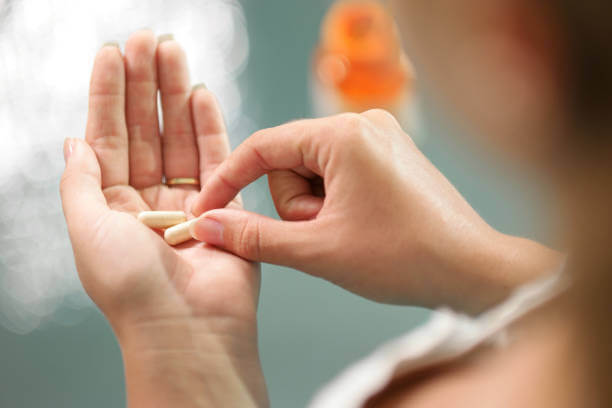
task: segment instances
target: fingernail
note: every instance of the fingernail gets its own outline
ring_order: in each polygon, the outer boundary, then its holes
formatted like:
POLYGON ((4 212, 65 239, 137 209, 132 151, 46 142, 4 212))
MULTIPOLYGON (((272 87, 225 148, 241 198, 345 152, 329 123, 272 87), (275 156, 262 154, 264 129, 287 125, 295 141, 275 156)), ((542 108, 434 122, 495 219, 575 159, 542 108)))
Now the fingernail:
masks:
POLYGON ((72 154, 75 142, 74 139, 68 138, 66 138, 64 142, 63 151, 65 163, 67 163, 69 159, 72 154))
POLYGON ((195 84, 192 88, 192 92, 194 92, 200 89, 208 89, 205 83, 197 83, 199 84, 195 84))
POLYGON ((118 49, 119 49, 119 43, 115 41, 109 41, 104 43, 101 48, 110 47, 114 47, 118 49))
POLYGON ((195 223, 191 227, 191 234, 196 240, 200 241, 216 246, 223 246, 224 242, 223 235, 224 228, 222 224, 215 220, 207 218, 202 218, 201 220, 195 223))
POLYGON ((163 34, 159 36, 158 37, 158 43, 161 43, 166 41, 170 41, 174 40, 174 38, 173 34, 167 33, 168 34, 163 34))

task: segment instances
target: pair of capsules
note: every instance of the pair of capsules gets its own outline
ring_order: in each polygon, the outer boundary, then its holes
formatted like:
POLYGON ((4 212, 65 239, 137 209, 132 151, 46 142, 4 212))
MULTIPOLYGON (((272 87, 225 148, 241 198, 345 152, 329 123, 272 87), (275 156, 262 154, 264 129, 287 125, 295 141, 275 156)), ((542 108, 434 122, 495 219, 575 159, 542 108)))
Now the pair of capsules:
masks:
POLYGON ((148 227, 158 229, 164 229, 164 238, 167 243, 174 246, 183 243, 192 239, 190 231, 190 227, 197 219, 188 220, 186 214, 182 211, 144 211, 139 213, 138 220, 148 227))

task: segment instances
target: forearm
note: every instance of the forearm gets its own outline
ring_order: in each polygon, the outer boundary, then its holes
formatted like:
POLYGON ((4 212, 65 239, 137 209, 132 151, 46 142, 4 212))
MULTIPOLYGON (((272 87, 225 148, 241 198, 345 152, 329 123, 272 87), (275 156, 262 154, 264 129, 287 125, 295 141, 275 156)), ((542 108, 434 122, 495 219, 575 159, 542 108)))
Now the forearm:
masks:
POLYGON ((247 336, 243 337, 223 332, 211 333, 209 324, 170 321, 142 324, 120 332, 119 339, 124 359, 128 407, 217 407, 221 406, 264 407, 268 405, 266 390, 257 351, 257 345, 247 336))

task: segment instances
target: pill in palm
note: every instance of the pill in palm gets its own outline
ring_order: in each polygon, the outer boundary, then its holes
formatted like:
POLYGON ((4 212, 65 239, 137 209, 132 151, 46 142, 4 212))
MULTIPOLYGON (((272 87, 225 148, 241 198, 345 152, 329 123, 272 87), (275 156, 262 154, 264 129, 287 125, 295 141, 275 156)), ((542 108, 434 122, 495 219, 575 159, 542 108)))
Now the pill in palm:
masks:
POLYGON ((165 230, 164 237, 165 241, 169 244, 174 246, 183 243, 192 239, 190 231, 190 226, 198 219, 196 218, 186 222, 176 225, 165 230))
POLYGON ((138 220, 147 226, 153 228, 159 228, 161 229, 171 227, 184 222, 187 221, 186 214, 182 211, 144 211, 139 213, 138 220))

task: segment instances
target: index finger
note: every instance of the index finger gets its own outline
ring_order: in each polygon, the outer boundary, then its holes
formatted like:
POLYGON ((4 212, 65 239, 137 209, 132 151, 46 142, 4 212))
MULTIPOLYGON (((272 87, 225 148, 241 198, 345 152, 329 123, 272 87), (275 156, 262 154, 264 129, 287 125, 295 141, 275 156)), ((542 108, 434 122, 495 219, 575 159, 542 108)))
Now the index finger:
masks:
POLYGON ((323 170, 317 153, 320 139, 322 135, 331 135, 334 130, 334 121, 330 119, 312 119, 299 121, 264 130, 257 132, 240 145, 222 164, 217 167, 204 186, 192 208, 193 214, 197 216, 207 211, 217 208, 222 208, 226 205, 245 187, 263 175, 275 170, 286 170, 303 166, 317 174, 321 175, 323 170))

